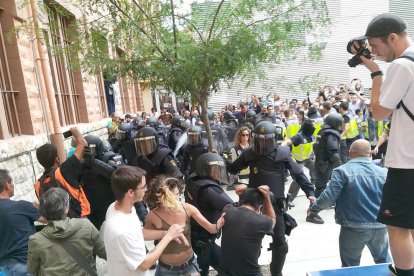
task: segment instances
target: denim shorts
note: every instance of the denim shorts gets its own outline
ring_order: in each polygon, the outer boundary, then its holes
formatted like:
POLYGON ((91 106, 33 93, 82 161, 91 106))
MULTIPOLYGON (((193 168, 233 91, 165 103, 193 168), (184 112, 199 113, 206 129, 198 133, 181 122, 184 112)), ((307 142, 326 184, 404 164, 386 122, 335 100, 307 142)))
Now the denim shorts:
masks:
POLYGON ((194 275, 198 275, 200 270, 195 255, 193 255, 186 263, 182 265, 184 267, 180 268, 177 266, 171 266, 167 264, 165 264, 159 261, 159 265, 158 263, 155 273, 155 276, 173 276, 186 275, 190 276, 194 275), (166 267, 169 266, 169 268, 166 267))

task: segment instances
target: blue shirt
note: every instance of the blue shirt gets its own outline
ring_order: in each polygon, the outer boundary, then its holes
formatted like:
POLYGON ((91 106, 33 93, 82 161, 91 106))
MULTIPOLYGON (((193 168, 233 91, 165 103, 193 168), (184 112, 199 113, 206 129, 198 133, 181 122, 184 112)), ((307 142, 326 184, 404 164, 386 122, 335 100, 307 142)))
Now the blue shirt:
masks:
POLYGON ((5 261, 14 260, 20 263, 26 263, 27 261, 28 242, 29 236, 35 233, 34 221, 38 220, 41 216, 39 211, 34 207, 32 203, 25 201, 13 201, 9 199, 0 199, 0 262, 5 261))
POLYGON ((382 196, 383 187, 386 180, 387 169, 374 165, 369 158, 360 157, 351 159, 349 162, 336 168, 332 173, 331 179, 327 187, 310 209, 314 212, 318 212, 331 206, 336 203, 335 219, 337 224, 347 227, 356 228, 382 228, 386 226, 375 221, 380 207, 382 196))

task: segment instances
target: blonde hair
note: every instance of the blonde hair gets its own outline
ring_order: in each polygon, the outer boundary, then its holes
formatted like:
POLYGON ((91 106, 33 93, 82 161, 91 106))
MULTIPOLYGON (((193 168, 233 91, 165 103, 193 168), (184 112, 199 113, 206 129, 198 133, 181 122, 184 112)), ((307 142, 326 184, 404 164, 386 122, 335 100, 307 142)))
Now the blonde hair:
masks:
POLYGON ((150 185, 144 197, 144 202, 148 205, 150 209, 153 209, 161 206, 168 209, 175 210, 179 207, 179 202, 176 197, 176 196, 172 191, 176 186, 181 192, 183 188, 181 187, 183 186, 180 180, 173 177, 169 177, 162 175, 153 179, 150 183, 150 185))
POLYGON ((244 131, 248 131, 249 133, 248 143, 250 144, 251 143, 251 139, 250 134, 251 133, 250 129, 246 126, 241 126, 243 127, 240 127, 238 131, 237 131, 235 135, 234 140, 235 147, 238 147, 240 145, 241 141, 241 135, 244 131))

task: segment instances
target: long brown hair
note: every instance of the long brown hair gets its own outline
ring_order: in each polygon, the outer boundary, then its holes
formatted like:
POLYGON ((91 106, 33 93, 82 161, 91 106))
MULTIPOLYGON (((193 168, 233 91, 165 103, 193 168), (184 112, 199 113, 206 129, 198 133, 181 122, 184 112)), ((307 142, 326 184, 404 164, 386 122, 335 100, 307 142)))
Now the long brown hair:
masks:
POLYGON ((241 141, 241 135, 243 132, 247 130, 249 133, 248 143, 250 144, 251 143, 251 139, 250 134, 251 133, 250 129, 246 126, 241 126, 243 127, 240 127, 238 131, 236 133, 234 140, 235 147, 238 147, 240 145, 241 141))

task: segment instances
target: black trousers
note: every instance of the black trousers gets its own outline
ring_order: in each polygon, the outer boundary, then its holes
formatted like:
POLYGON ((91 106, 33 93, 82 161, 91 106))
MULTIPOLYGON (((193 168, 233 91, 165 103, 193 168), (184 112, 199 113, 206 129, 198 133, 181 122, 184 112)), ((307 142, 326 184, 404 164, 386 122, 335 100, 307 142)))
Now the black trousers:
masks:
POLYGON ((272 260, 270 264, 270 270, 272 276, 277 276, 281 275, 288 251, 288 246, 287 241, 285 235, 285 224, 283 214, 277 211, 277 206, 273 206, 276 212, 276 223, 273 230, 273 236, 272 234, 273 241, 269 248, 272 250, 272 260))
POLYGON ((207 276, 209 273, 209 267, 212 266, 216 271, 220 272, 220 267, 221 247, 215 243, 215 239, 209 240, 192 240, 192 247, 197 256, 197 261, 200 268, 200 276, 207 276))

